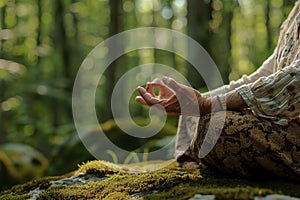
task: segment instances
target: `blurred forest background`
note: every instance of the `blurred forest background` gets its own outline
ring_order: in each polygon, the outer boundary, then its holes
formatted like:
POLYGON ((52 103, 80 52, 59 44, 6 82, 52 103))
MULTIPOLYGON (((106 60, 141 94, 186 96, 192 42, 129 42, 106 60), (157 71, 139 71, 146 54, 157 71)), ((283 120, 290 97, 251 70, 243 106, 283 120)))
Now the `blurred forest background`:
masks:
MULTIPOLYGON (((77 164, 93 158, 81 144, 77 136, 72 116, 71 101, 73 83, 77 72, 83 60, 96 45, 113 35, 126 30, 144 26, 165 27, 187 34, 197 41, 208 51, 220 70, 225 83, 238 78, 243 74, 248 74, 254 71, 273 51, 277 42, 279 27, 290 11, 295 1, 291 0, 110 0, 0 0, 0 184, 0 188, 4 188, 10 185, 44 175, 61 174, 76 168, 77 164)), ((97 96, 97 110, 103 117, 99 121, 107 126, 107 131, 119 131, 113 122, 109 104, 111 91, 119 77, 133 66, 151 62, 160 63, 173 67, 187 77, 193 87, 200 89, 206 87, 193 68, 182 59, 168 52, 157 50, 148 49, 135 51, 121 57, 109 67, 101 84, 106 90, 97 96)), ((147 117, 147 109, 135 103, 131 104, 132 116, 147 117)), ((165 132, 175 134, 177 118, 170 118, 165 132)))

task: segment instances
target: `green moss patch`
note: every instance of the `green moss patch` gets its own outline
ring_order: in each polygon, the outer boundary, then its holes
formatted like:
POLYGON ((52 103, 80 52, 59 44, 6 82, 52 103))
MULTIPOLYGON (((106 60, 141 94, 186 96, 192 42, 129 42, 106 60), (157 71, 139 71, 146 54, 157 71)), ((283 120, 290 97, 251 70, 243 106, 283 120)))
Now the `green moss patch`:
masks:
POLYGON ((69 174, 65 176, 47 177, 36 180, 31 181, 24 184, 17 185, 12 187, 11 189, 3 191, 0 194, 0 199, 2 200, 25 199, 32 197, 31 196, 28 192, 37 188, 46 189, 50 186, 50 182, 53 181, 61 179, 72 175, 72 173, 69 173, 69 174))
POLYGON ((112 175, 117 174, 122 175, 120 174, 124 174, 129 170, 125 168, 120 165, 118 165, 104 161, 90 161, 92 162, 88 162, 85 164, 79 165, 79 169, 75 172, 75 174, 82 173, 86 173, 93 174, 99 177, 109 176, 112 175))
POLYGON ((104 180, 94 182, 90 182, 84 185, 71 185, 73 186, 62 185, 49 188, 50 181, 58 179, 60 177, 45 178, 22 185, 16 186, 9 190, 0 193, 0 199, 24 199, 28 198, 28 192, 38 187, 46 189, 39 194, 38 199, 130 199, 134 196, 140 199, 187 199, 197 194, 214 194, 217 199, 252 199, 256 196, 264 196, 268 194, 283 194, 296 197, 300 197, 300 185, 295 183, 285 182, 281 180, 276 180, 254 181, 230 177, 215 173, 205 168, 200 169, 191 169, 189 170, 180 168, 176 162, 174 162, 166 167, 155 171, 151 171, 154 165, 160 165, 162 162, 140 164, 136 165, 118 165, 102 161, 93 161, 79 166, 78 170, 71 174, 85 173, 92 174, 98 177, 108 177, 104 180), (143 173, 138 173, 140 168, 143 173))
MULTIPOLYGON (((188 170, 182 169, 178 167, 167 167, 160 170, 145 173, 135 174, 129 174, 131 169, 119 166, 117 170, 112 173, 113 169, 109 174, 109 178, 105 180, 97 182, 92 182, 87 184, 83 186, 72 186, 67 188, 57 187, 51 188, 45 191, 40 195, 40 199, 44 199, 48 198, 55 199, 71 199, 78 198, 76 199, 92 198, 101 199, 108 198, 112 196, 116 199, 120 198, 121 199, 131 197, 129 196, 133 194, 151 191, 160 191, 170 189, 175 185, 178 185, 182 183, 187 183, 194 184, 201 180, 202 178, 199 170, 188 170)), ((81 166, 78 172, 86 171, 90 171, 92 169, 91 166, 103 166, 101 162, 91 162, 86 165, 81 166)), ((96 169, 93 169, 93 173, 99 175, 99 174, 103 175, 101 167, 96 169)), ((105 165, 104 168, 110 167, 105 165)))

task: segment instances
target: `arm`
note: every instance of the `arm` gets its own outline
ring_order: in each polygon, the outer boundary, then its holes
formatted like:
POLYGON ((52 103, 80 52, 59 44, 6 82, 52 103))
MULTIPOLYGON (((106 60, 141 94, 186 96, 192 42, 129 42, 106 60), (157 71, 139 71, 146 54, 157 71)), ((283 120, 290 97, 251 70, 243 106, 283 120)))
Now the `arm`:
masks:
POLYGON ((140 87, 138 90, 142 96, 137 98, 137 100, 145 105, 151 106, 154 105, 159 105, 164 108, 167 113, 171 115, 179 115, 202 116, 208 113, 225 110, 240 110, 248 107, 252 109, 258 116, 270 119, 275 123, 286 126, 291 119, 296 119, 300 114, 300 60, 299 60, 291 65, 273 74, 266 77, 262 77, 256 81, 252 83, 244 85, 230 92, 220 95, 209 97, 204 96, 192 88, 178 83, 174 80, 164 76, 162 83, 148 83, 153 87, 158 87, 162 91, 167 90, 166 95, 160 96, 156 96, 150 92, 153 88, 149 90, 140 87), (200 113, 196 111, 200 108, 200 113))
POLYGON ((225 93, 232 91, 241 86, 245 84, 248 84, 253 82, 260 78, 260 77, 267 76, 271 75, 273 72, 275 58, 274 54, 275 55, 276 50, 274 50, 274 53, 266 60, 263 63, 255 72, 250 75, 243 75, 240 79, 235 81, 231 81, 228 85, 225 85, 220 88, 215 89, 211 91, 207 92, 202 95, 206 96, 215 96, 225 91, 225 93))
MULTIPOLYGON (((258 115, 258 116, 272 120, 275 123, 281 125, 288 125, 288 122, 293 119, 297 119, 298 123, 300 122, 299 114, 300 116, 300 60, 297 60, 289 66, 271 75, 259 79, 252 83, 244 85, 224 95, 212 96, 210 102, 219 110, 239 110, 248 107, 258 115), (226 104, 219 103, 221 98, 226 99, 226 104)), ((207 108, 204 111, 209 112, 207 108)))
POLYGON ((190 87, 178 83, 173 79, 168 77, 164 77, 161 81, 157 79, 150 83, 147 83, 146 89, 138 86, 138 90, 141 96, 136 97, 136 100, 141 103, 148 106, 158 105, 158 110, 163 108, 168 115, 177 115, 198 116, 202 116, 208 113, 220 111, 228 109, 233 110, 240 110, 246 107, 246 105, 241 97, 239 93, 234 90, 230 92, 223 95, 219 95, 211 97, 206 97, 196 90, 190 87), (156 96, 154 92, 154 87, 159 88, 160 94, 156 96))
POLYGON ((206 97, 202 95, 197 91, 192 88, 183 85, 170 78, 165 77, 162 84, 156 85, 156 87, 168 88, 169 94, 161 98, 151 94, 143 88, 139 88, 141 103, 150 106, 158 104, 164 108, 168 114, 177 115, 184 114, 182 115, 202 116, 213 111, 230 110, 239 110, 248 107, 258 115, 258 116, 269 119, 280 125, 287 125, 289 120, 296 119, 300 114, 300 59, 289 66, 273 74, 266 77, 262 77, 256 81, 252 83, 244 85, 228 93, 211 97, 206 97), (196 111, 199 107, 200 113, 196 111))
MULTIPOLYGON (((245 102, 242 97, 236 89, 244 85, 252 83, 259 79, 259 78, 268 76, 272 74, 274 66, 276 48, 273 53, 268 59, 264 61, 260 68, 250 75, 243 75, 239 80, 235 81, 231 81, 229 85, 224 85, 223 87, 212 90, 203 94, 204 97, 210 98, 208 102, 210 102, 208 106, 206 107, 212 108, 212 106, 214 111, 229 110, 240 110, 244 108, 249 107, 248 106, 245 102)), ((205 114, 211 111, 210 109, 206 108, 202 110, 206 110, 202 113, 205 114)))
POLYGON ((247 105, 240 94, 236 91, 238 90, 233 90, 223 95, 218 95, 210 97, 207 97, 207 105, 205 105, 205 107, 200 108, 201 110, 201 116, 207 114, 211 112, 223 111, 227 110, 238 111, 248 107, 247 105))

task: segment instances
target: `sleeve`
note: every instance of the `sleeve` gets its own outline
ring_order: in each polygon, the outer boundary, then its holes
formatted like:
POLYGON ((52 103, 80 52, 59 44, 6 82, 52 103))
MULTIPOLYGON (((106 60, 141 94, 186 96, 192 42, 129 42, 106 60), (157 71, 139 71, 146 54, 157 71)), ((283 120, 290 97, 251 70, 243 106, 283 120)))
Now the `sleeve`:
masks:
POLYGON ((245 102, 258 116, 272 120, 275 123, 281 125, 288 125, 289 120, 297 118, 300 114, 300 60, 297 60, 290 65, 275 73, 266 77, 262 77, 256 81, 252 83, 244 85, 236 89, 241 96, 245 102))
MULTIPOLYGON (((184 153, 190 144, 191 141, 194 135, 197 131, 199 121, 199 117, 187 116, 181 116, 180 115, 178 128, 176 136, 175 155, 176 158, 178 159, 184 155, 184 153)), ((267 76, 273 73, 274 61, 275 58, 273 53, 262 65, 259 69, 250 75, 248 76, 245 75, 240 79, 236 81, 232 81, 230 84, 203 94, 205 96, 217 96, 217 95, 229 92, 237 88, 242 85, 254 82, 256 80, 260 77, 265 76, 267 76)))
MULTIPOLYGON (((273 73, 274 64, 275 58, 275 53, 274 53, 266 60, 265 60, 263 64, 253 73, 249 75, 243 75, 240 79, 236 81, 232 81, 227 85, 225 85, 221 87, 205 93, 202 95, 207 96, 217 96, 218 94, 227 93, 245 84, 251 83, 255 81, 261 77, 266 76, 267 76, 273 73)), ((276 52, 276 51, 277 50, 273 51, 276 52)))
POLYGON ((198 124, 200 119, 199 117, 189 116, 185 116, 181 115, 179 119, 178 127, 176 136, 175 149, 175 157, 177 161, 179 161, 183 159, 186 152, 189 147, 192 140, 194 136, 197 132, 198 128, 198 124))

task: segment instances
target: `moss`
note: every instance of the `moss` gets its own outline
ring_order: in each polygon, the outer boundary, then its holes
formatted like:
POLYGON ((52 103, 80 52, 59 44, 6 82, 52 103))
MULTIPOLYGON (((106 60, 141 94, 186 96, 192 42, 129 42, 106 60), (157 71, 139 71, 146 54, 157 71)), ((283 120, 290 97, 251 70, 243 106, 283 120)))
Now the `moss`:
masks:
MULTIPOLYGON (((173 168, 167 167, 167 168, 151 172, 138 174, 128 174, 121 170, 125 167, 121 167, 122 169, 117 169, 118 172, 111 176, 107 179, 99 182, 92 182, 84 186, 72 186, 67 188, 67 189, 59 187, 51 188, 41 194, 39 199, 44 199, 48 198, 55 199, 84 199, 91 198, 102 199, 107 198, 114 193, 121 199, 123 198, 126 199, 130 195, 137 193, 145 192, 155 190, 161 191, 163 189, 168 189, 183 182, 188 183, 196 183, 202 178, 198 170, 190 170, 188 171, 177 167, 173 168)), ((110 171, 114 171, 102 162, 91 162, 86 165, 80 166, 79 172, 86 170, 91 170, 91 166, 97 166, 97 171, 102 171, 102 166, 110 171)), ((130 171, 130 168, 125 170, 130 171)), ((98 172, 95 174, 99 174, 98 172)))
POLYGON ((131 200, 131 199, 130 195, 124 195, 124 193, 118 192, 113 192, 109 194, 102 200, 113 200, 111 199, 118 200, 131 200))
POLYGON ((120 165, 118 165, 104 161, 90 161, 85 164, 79 165, 79 169, 75 172, 75 174, 82 173, 86 173, 93 174, 99 177, 109 176, 115 174, 122 174, 127 173, 125 172, 129 170, 125 168, 120 165))
POLYGON ((192 185, 190 184, 182 184, 173 187, 169 190, 165 190, 157 194, 153 194, 145 196, 144 199, 148 200, 157 199, 187 199, 197 194, 202 194, 207 195, 212 194, 216 196, 216 199, 237 199, 241 200, 246 199, 252 199, 256 196, 265 196, 269 194, 281 194, 293 196, 300 197, 300 185, 297 183, 287 182, 283 180, 278 179, 268 180, 250 180, 241 178, 231 177, 223 174, 217 173, 206 168, 202 168, 201 172, 203 179, 197 183, 192 185))
POLYGON ((17 196, 13 194, 8 194, 2 197, 1 195, 1 200, 23 200, 27 199, 31 197, 32 196, 28 194, 18 195, 17 196))
POLYGON ((17 186, 0 194, 0 199, 25 199, 25 195, 31 190, 37 187, 42 187, 46 189, 39 195, 38 199, 130 199, 131 195, 139 194, 143 194, 140 199, 187 199, 197 194, 214 194, 217 199, 253 199, 254 196, 264 196, 268 194, 283 194, 298 197, 300 197, 300 185, 295 183, 285 182, 281 180, 257 181, 229 177, 222 174, 218 174, 209 170, 204 168, 200 170, 196 169, 189 170, 180 168, 176 162, 172 162, 170 165, 159 170, 149 172, 155 165, 159 165, 161 162, 157 163, 153 162, 149 164, 144 163, 142 168, 141 164, 133 165, 118 165, 102 161, 93 161, 80 165, 78 170, 72 174, 85 173, 90 173, 100 177, 109 177, 104 180, 96 182, 90 182, 84 185, 68 186, 64 185, 48 188, 50 180, 57 180, 57 177, 52 179, 50 178, 43 179, 23 185, 17 186), (140 171, 148 171, 145 173, 133 173, 138 169, 143 169, 140 171))
POLYGON ((69 173, 71 174, 65 176, 47 177, 36 180, 31 181, 24 184, 17 185, 12 187, 11 189, 3 191, 0 194, 0 199, 25 199, 31 196, 32 195, 27 194, 29 191, 34 190, 34 189, 39 187, 42 189, 46 189, 50 186, 50 182, 52 181, 61 179, 71 175, 73 173, 69 173))
POLYGON ((223 187, 217 187, 217 188, 209 186, 191 186, 187 184, 181 184, 179 185, 174 187, 170 190, 162 192, 158 194, 154 194, 148 195, 144 197, 145 200, 149 200, 172 199, 181 200, 190 198, 196 194, 200 194, 205 195, 214 194, 216 197, 216 199, 229 199, 227 200, 237 199, 241 200, 248 199, 253 199, 254 196, 265 196, 265 195, 274 193, 274 191, 267 189, 263 189, 247 187, 239 187, 235 188, 223 187))

